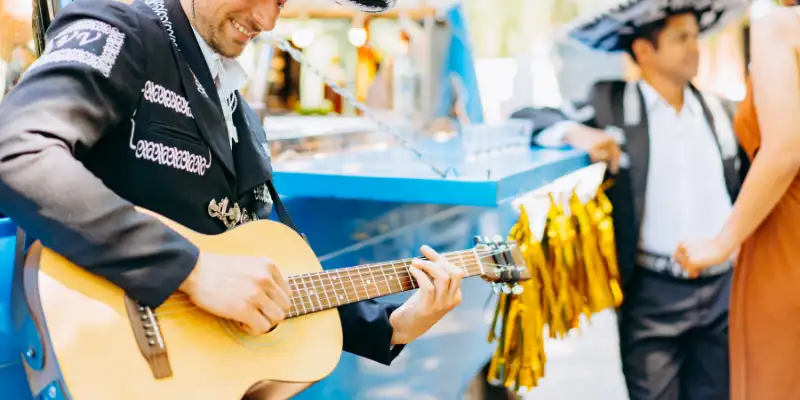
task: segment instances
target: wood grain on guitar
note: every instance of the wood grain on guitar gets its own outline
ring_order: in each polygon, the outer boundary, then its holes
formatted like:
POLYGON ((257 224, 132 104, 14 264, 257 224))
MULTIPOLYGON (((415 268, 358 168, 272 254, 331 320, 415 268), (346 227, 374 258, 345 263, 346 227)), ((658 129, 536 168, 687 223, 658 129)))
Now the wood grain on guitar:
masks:
MULTIPOLYGON (((59 376, 65 391, 75 400, 194 399, 225 400, 266 398, 281 399, 290 397, 326 376, 335 368, 342 351, 342 332, 336 308, 343 305, 416 289, 418 285, 408 271, 412 259, 384 262, 334 270, 324 270, 313 251, 302 237, 283 224, 266 220, 254 221, 218 235, 203 235, 149 211, 141 210, 160 219, 192 241, 204 252, 270 257, 289 279, 293 294, 291 312, 286 320, 264 336, 251 336, 242 331, 238 323, 218 318, 199 309, 183 294, 175 294, 156 310, 140 306, 115 285, 87 271, 37 243, 31 249, 25 265, 26 299, 33 318, 48 350, 44 372, 28 370, 30 383, 35 386, 42 384, 42 375, 59 376)), ((466 276, 480 276, 491 282, 507 282, 528 279, 528 272, 520 253, 513 243, 479 241, 473 249, 443 254, 464 271, 466 276)))

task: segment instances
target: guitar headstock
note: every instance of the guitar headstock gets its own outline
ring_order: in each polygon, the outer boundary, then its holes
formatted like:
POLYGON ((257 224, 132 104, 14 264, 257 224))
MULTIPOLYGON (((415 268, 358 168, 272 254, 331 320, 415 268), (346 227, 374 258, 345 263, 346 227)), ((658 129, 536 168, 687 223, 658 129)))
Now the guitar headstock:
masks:
POLYGON ((531 273, 517 244, 513 241, 504 240, 499 235, 492 238, 476 236, 474 240, 476 253, 479 263, 483 266, 481 275, 483 279, 489 282, 494 286, 495 292, 501 292, 519 294, 523 289, 518 283, 531 279, 531 273))

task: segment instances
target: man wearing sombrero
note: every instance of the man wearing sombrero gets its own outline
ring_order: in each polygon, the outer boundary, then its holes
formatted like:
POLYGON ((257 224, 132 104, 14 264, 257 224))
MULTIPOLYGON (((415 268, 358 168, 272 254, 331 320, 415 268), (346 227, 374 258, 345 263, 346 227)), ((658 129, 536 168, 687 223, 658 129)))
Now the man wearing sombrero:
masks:
POLYGON ((618 312, 622 366, 631 399, 725 399, 729 398, 728 309, 732 263, 727 261, 706 270, 702 276, 692 279, 670 258, 677 244, 687 237, 703 237, 716 233, 728 216, 746 170, 726 109, 716 97, 703 94, 690 83, 699 69, 698 37, 740 16, 748 3, 744 0, 645 0, 627 1, 593 17, 582 20, 569 31, 570 37, 598 51, 627 52, 640 67, 642 78, 639 82, 605 81, 594 84, 585 106, 575 110, 536 110, 531 114, 539 125, 534 141, 543 147, 567 144, 587 150, 594 161, 607 161, 614 185, 607 193, 614 206, 615 231, 625 299, 618 312))
MULTIPOLYGON (((272 172, 266 146, 266 135, 257 116, 237 92, 247 78, 235 59, 256 35, 273 28, 286 0, 79 0, 61 10, 46 34, 47 48, 0 105, 0 210, 32 236, 78 265, 112 281, 145 306, 157 307, 176 291, 184 291, 197 306, 213 314, 240 322, 253 334, 263 334, 285 318, 293 295, 278 265, 267 259, 208 254, 157 220, 134 210, 134 205, 148 209, 204 234, 217 234, 257 219, 267 219, 274 208, 281 221, 295 228, 272 183, 272 172)), ((410 270, 421 289, 402 306, 366 301, 340 306, 345 351, 388 365, 408 342, 415 340, 461 301, 461 271, 427 246, 421 249, 426 258, 410 270)), ((387 10, 396 0, 354 0, 342 2, 368 12, 387 10)))

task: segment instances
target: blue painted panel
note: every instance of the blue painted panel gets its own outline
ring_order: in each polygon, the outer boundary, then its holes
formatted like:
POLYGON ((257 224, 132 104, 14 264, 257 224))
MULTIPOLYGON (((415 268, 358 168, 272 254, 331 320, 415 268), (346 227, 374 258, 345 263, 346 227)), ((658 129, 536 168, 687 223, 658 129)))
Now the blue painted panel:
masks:
POLYGON ((34 398, 28 386, 21 359, 21 355, 16 343, 11 316, 11 286, 16 248, 16 227, 9 218, 0 218, 0 393, 4 399, 27 400, 34 398))
MULTIPOLYGON (((305 198, 286 198, 286 202, 299 228, 303 231, 327 270, 373 262, 418 256, 420 245, 427 244, 442 252, 460 250, 472 247, 472 236, 502 234, 508 231, 498 209, 476 207, 305 198)), ((442 399, 457 398, 491 355, 493 346, 486 342, 488 322, 495 305, 490 286, 478 277, 463 282, 463 303, 427 334, 408 346, 390 367, 345 353, 332 374, 297 397, 301 400, 321 399, 418 399, 442 399)), ((403 302, 411 293, 386 297, 380 301, 403 302)))
MULTIPOLYGON (((327 269, 417 256, 421 245, 427 244, 442 252, 471 248, 474 235, 490 236, 507 234, 517 217, 510 204, 512 199, 589 164, 588 156, 581 151, 533 149, 529 152, 510 152, 498 157, 467 163, 458 139, 447 143, 426 143, 425 152, 442 165, 459 165, 460 176, 442 180, 405 150, 351 152, 320 159, 297 161, 276 166, 276 182, 296 222, 327 269)), ((486 341, 491 316, 495 305, 490 286, 477 277, 464 282, 462 305, 450 314, 429 333, 407 347, 391 366, 385 366, 345 353, 333 374, 300 395, 297 399, 439 399, 460 398, 466 387, 490 358, 494 347, 486 341)), ((390 296, 381 301, 403 302, 409 294, 390 296)))
POLYGON ((323 158, 280 162, 275 164, 275 181, 282 194, 293 197, 331 198, 400 202, 494 207, 510 197, 536 189, 544 183, 588 165, 589 161, 585 152, 574 150, 557 150, 536 148, 525 151, 506 152, 472 161, 466 159, 459 139, 443 143, 426 143, 421 147, 424 154, 438 163, 438 167, 453 166, 459 175, 440 178, 428 166, 421 162, 410 152, 402 148, 393 148, 383 151, 358 151, 336 154, 323 158))
MULTIPOLYGON (((473 61, 474 57, 471 44, 465 15, 461 4, 456 4, 448 9, 445 13, 445 17, 451 29, 451 39, 446 59, 442 67, 441 80, 449 83, 451 78, 457 78, 463 90, 461 94, 465 113, 471 123, 480 123, 484 121, 483 109, 475 66, 473 61)), ((437 107, 436 116, 449 116, 453 102, 453 98, 457 93, 456 89, 450 84, 444 84, 437 107)))

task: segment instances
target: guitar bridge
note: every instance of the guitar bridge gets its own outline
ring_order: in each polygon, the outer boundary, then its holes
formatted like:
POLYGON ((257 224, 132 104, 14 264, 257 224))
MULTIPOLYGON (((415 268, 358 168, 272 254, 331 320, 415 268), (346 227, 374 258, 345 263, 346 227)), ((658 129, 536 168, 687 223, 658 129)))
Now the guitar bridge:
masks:
POLYGON ((160 379, 166 378, 172 376, 172 372, 164 340, 159 327, 157 319, 152 311, 149 307, 142 306, 127 296, 125 296, 125 303, 132 329, 140 350, 142 354, 148 363, 155 378, 160 379))

